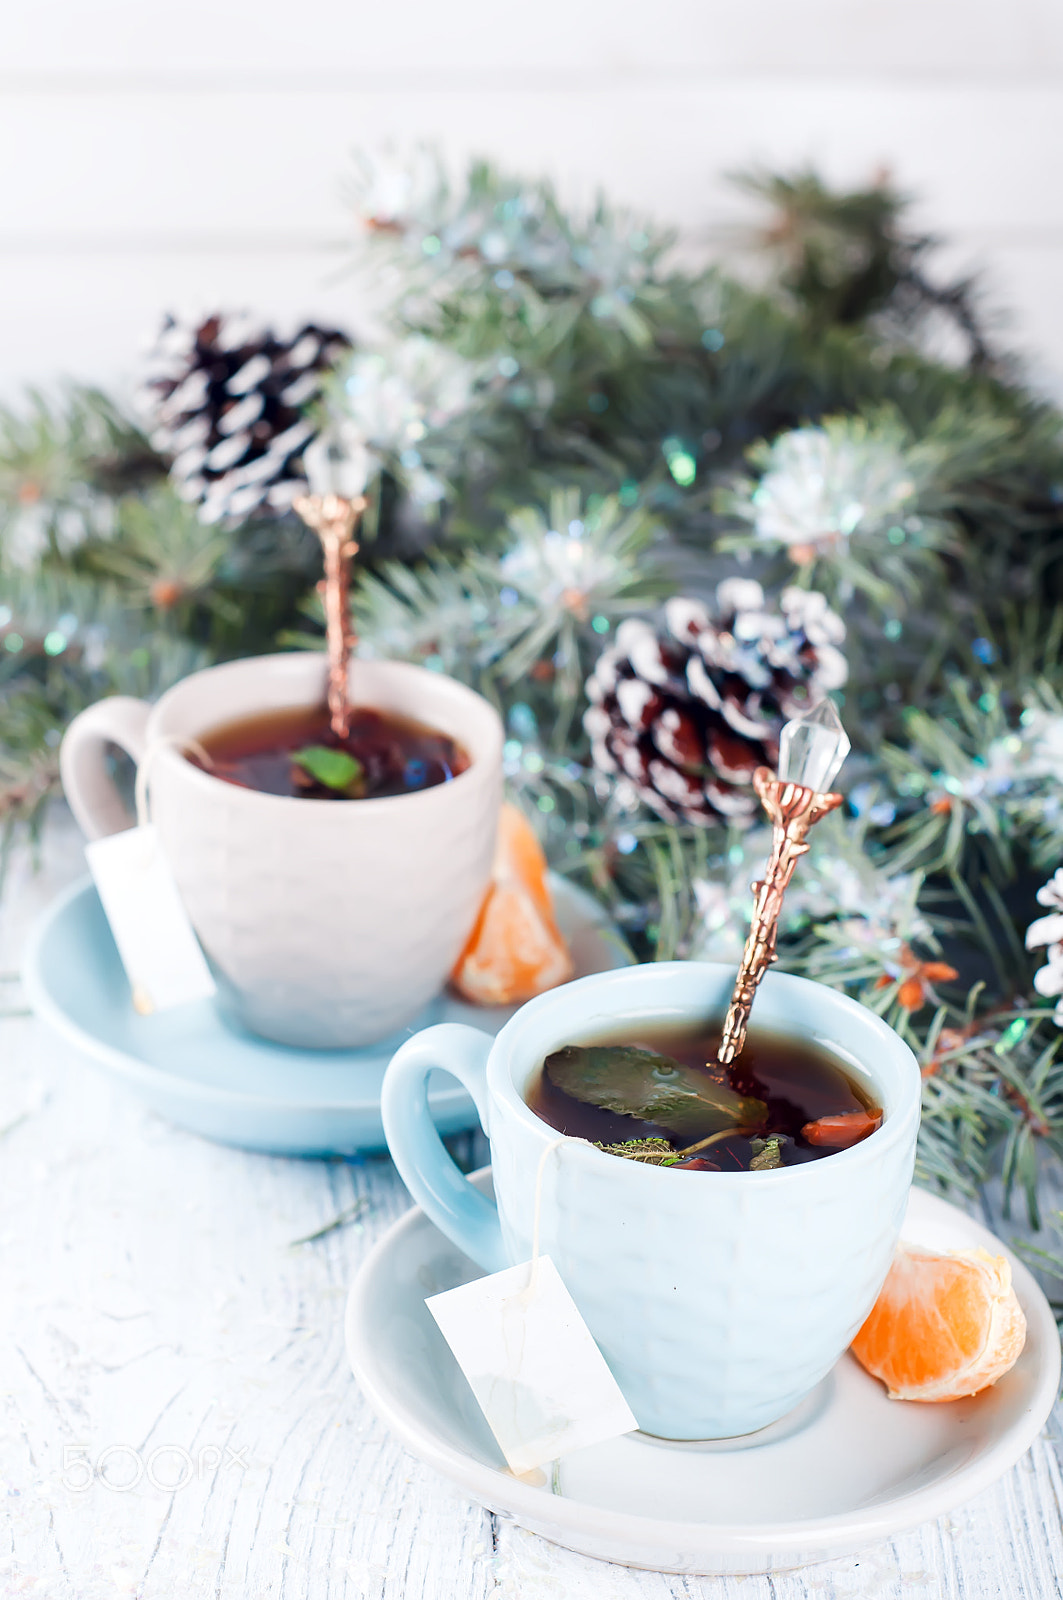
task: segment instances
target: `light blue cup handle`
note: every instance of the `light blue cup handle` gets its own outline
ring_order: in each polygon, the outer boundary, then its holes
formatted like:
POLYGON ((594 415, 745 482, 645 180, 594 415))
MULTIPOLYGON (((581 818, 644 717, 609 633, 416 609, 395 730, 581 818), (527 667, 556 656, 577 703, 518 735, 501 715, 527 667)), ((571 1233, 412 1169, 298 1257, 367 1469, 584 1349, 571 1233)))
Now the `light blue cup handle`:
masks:
POLYGON ((430 1072, 439 1068, 457 1078, 473 1099, 483 1131, 488 1134, 486 1067, 494 1039, 476 1028, 458 1024, 441 1024, 426 1029, 398 1049, 387 1069, 382 1086, 381 1109, 385 1135, 393 1160, 407 1188, 432 1222, 466 1255, 489 1273, 508 1267, 496 1206, 469 1183, 446 1151, 429 1111, 427 1082, 430 1072))

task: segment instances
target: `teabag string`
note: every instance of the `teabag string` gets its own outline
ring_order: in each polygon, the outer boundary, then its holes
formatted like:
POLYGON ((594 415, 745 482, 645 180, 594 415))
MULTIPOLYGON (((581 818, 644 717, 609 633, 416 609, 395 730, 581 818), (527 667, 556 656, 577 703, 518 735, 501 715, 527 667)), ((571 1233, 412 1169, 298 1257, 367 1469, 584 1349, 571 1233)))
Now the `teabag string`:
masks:
MULTIPOLYGON (((544 1179, 547 1159, 563 1145, 570 1143, 588 1144, 587 1140, 572 1136, 562 1135, 545 1145, 537 1165, 534 1200, 532 1243, 528 1283, 512 1297, 515 1304, 523 1306, 529 1305, 537 1292, 540 1264, 541 1219, 544 1179)), ((549 1484, 552 1495, 560 1495, 560 1459, 555 1457, 550 1461, 549 1484)), ((517 1475, 534 1481, 542 1482, 537 1468, 528 1473, 517 1475)))
POLYGON ((531 1259, 427 1298, 426 1304, 460 1365, 515 1476, 535 1472, 537 1476, 526 1481, 543 1482, 537 1469, 550 1462, 553 1492, 560 1492, 557 1462, 566 1453, 632 1431, 639 1426, 550 1255, 541 1255, 541 1217, 546 1160, 565 1143, 588 1145, 587 1141, 562 1134, 542 1149, 536 1173, 531 1259))
POLYGON ((535 1187, 531 1260, 528 1282, 515 1298, 529 1303, 537 1291, 539 1272, 542 1199, 546 1162, 552 1153, 563 1145, 572 1143, 589 1146, 589 1141, 573 1136, 561 1135, 544 1147, 538 1162, 535 1187))
POLYGON ((140 829, 150 824, 149 788, 151 772, 155 759, 162 750, 172 748, 181 751, 191 751, 206 767, 214 767, 214 761, 201 743, 194 738, 174 735, 159 735, 150 741, 137 766, 134 793, 136 824, 140 829))

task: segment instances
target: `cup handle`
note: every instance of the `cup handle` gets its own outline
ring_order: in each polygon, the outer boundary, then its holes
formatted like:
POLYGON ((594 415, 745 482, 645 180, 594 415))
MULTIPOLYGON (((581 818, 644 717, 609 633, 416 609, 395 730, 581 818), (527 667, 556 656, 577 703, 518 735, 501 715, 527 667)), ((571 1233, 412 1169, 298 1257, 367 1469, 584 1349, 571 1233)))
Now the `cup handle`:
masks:
POLYGON ((76 716, 67 729, 60 748, 60 775, 66 797, 77 822, 88 838, 95 839, 123 831, 133 826, 135 820, 124 803, 107 769, 105 751, 108 744, 117 744, 138 764, 147 745, 146 729, 151 707, 147 702, 130 697, 118 696, 102 700, 76 716))
POLYGON ((494 1039, 478 1029, 459 1024, 441 1024, 426 1029, 401 1046, 391 1060, 384 1077, 381 1098, 382 1121, 389 1149, 405 1185, 432 1222, 464 1253, 490 1274, 508 1266, 496 1206, 468 1182, 446 1151, 429 1111, 427 1080, 432 1069, 442 1069, 458 1079, 473 1098, 483 1131, 488 1132, 486 1066, 494 1039))

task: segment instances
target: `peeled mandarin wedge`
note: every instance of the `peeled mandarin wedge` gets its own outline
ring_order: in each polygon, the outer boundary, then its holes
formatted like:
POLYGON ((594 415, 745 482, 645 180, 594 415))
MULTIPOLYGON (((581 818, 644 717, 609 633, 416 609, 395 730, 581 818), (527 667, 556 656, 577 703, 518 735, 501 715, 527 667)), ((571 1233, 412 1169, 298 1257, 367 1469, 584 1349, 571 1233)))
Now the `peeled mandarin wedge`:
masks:
POLYGON ((570 954, 556 923, 547 881, 547 860, 530 824, 514 806, 505 803, 501 810, 491 885, 471 935, 451 975, 452 984, 462 996, 482 1006, 520 1003, 570 979, 574 969, 570 954))
POLYGON ((1011 1268, 1006 1259, 978 1248, 943 1255, 901 1243, 875 1307, 852 1343, 853 1353, 866 1370, 886 1384, 890 1398, 930 1402, 946 1401, 974 1395, 997 1381, 1016 1363, 1025 1343, 1026 1321, 1011 1282, 1011 1268))

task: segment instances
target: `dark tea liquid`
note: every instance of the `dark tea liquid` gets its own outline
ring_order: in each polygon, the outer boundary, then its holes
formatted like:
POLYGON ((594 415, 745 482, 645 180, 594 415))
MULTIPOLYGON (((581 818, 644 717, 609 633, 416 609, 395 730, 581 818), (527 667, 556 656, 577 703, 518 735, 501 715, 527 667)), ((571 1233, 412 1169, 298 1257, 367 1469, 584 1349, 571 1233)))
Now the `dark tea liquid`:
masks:
POLYGON ((368 708, 351 707, 349 736, 342 741, 332 733, 327 706, 275 710, 214 727, 198 737, 211 760, 210 766, 189 753, 189 759, 213 776, 236 785, 274 795, 320 799, 380 798, 416 792, 444 783, 463 772, 470 764, 466 752, 451 738, 409 718, 368 708), (362 768, 355 796, 317 781, 293 756, 313 746, 345 752, 362 768))
MULTIPOLYGON (((781 1149, 782 1165, 793 1165, 834 1155, 840 1146, 815 1144, 802 1131, 822 1118, 862 1112, 880 1120, 881 1112, 869 1090, 855 1080, 829 1052, 766 1032, 751 1030, 738 1060, 722 1076, 728 1087, 767 1103, 767 1122, 755 1135, 731 1134, 697 1155, 698 1170, 734 1171, 749 1170, 755 1151, 753 1139, 776 1133, 785 1136, 781 1149)), ((534 1113, 559 1132, 609 1146, 633 1139, 665 1138, 677 1149, 693 1142, 652 1123, 577 1100, 551 1082, 544 1068, 539 1068, 524 1098, 534 1113)), ((714 1061, 720 1037, 719 1028, 683 1029, 650 1026, 639 1032, 579 1040, 582 1045, 634 1045, 668 1055, 686 1066, 701 1068, 714 1061)))

